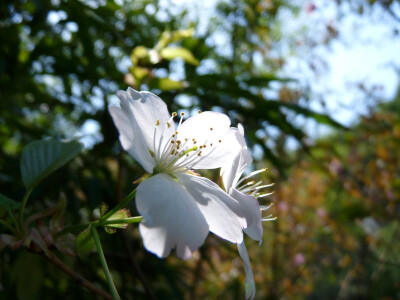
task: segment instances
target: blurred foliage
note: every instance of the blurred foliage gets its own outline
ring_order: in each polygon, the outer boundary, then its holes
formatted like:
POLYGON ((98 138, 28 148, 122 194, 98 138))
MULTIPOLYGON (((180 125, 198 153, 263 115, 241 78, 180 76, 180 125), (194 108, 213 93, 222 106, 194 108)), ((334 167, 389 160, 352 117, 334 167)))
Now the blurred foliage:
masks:
MULTIPOLYGON (((45 244, 71 268, 106 291, 107 285, 96 255, 88 251, 82 260, 76 256, 72 235, 56 236, 65 226, 91 221, 102 201, 112 207, 133 189, 133 184, 144 172, 119 146, 117 132, 107 111, 108 104, 117 102, 115 91, 131 86, 137 89, 150 90, 164 99, 172 111, 217 110, 228 114, 235 125, 239 122, 244 125, 249 145, 262 153, 256 164, 274 166, 271 179, 277 182, 275 212, 279 221, 265 223, 265 240, 261 248, 250 242, 249 253, 253 264, 259 299, 369 298, 400 298, 399 263, 399 230, 398 226, 400 186, 398 164, 400 125, 398 99, 365 118, 353 129, 322 140, 312 147, 305 131, 294 119, 300 115, 337 128, 342 126, 328 116, 309 110, 308 91, 292 80, 278 75, 286 58, 273 56, 273 51, 282 37, 277 16, 281 10, 289 10, 296 14, 303 8, 288 1, 245 0, 219 1, 217 7, 218 17, 211 20, 205 33, 197 34, 197 23, 184 22, 186 13, 162 9, 158 1, 82 1, 44 0, 38 1, 0 1, 0 203, 7 203, 7 209, 0 212, 0 217, 5 220, 12 217, 25 192, 20 173, 20 161, 23 147, 33 140, 46 138, 67 139, 81 137, 87 150, 35 188, 28 203, 27 212, 34 220, 30 224, 36 237, 50 234, 55 243, 45 244), (293 137, 301 147, 294 155, 286 150, 287 137, 293 137), (218 43, 221 38, 226 42, 222 51, 218 43)), ((105 232, 101 235, 107 260, 122 299, 242 299, 244 292, 244 271, 235 246, 210 236, 191 261, 183 262, 172 256, 164 261, 145 251, 136 226, 132 225, 126 230, 112 236, 105 232)), ((29 251, 13 251, 9 246, 0 253, 0 299, 94 299, 93 295, 36 253, 37 249, 28 245, 29 251)), ((1 223, 1 232, 10 233, 1 223)))

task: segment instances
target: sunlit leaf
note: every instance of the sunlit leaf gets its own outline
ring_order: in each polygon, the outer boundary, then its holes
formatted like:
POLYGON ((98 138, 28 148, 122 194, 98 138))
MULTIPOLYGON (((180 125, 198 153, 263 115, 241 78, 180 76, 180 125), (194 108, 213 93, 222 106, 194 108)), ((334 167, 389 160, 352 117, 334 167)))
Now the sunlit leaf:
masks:
POLYGON ((77 141, 65 142, 53 140, 46 141, 35 141, 29 144, 24 148, 21 161, 21 173, 23 182, 28 189, 32 189, 47 176, 59 168, 64 165, 74 157, 82 150, 83 146, 77 141))
POLYGON ((183 88, 187 85, 183 82, 179 81, 177 81, 167 78, 154 78, 149 84, 150 89, 159 89, 163 91, 176 90, 178 90, 183 88))
POLYGON ((167 60, 172 60, 176 58, 181 58, 186 62, 195 66, 199 65, 199 62, 189 50, 185 48, 179 47, 169 47, 161 50, 160 53, 161 57, 167 60))

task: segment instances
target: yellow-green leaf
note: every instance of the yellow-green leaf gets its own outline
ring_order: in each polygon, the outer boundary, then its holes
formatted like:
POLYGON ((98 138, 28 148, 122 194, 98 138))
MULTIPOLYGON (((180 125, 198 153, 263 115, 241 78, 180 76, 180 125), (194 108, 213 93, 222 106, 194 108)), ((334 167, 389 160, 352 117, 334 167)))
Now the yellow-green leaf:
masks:
POLYGON ((199 62, 188 49, 181 47, 169 47, 161 50, 160 53, 161 57, 167 60, 172 60, 176 58, 181 58, 186 62, 193 65, 199 65, 199 62))
POLYGON ((176 90, 184 88, 186 85, 186 83, 184 82, 179 81, 175 81, 171 79, 167 78, 154 78, 149 84, 150 89, 160 89, 163 91, 176 90))

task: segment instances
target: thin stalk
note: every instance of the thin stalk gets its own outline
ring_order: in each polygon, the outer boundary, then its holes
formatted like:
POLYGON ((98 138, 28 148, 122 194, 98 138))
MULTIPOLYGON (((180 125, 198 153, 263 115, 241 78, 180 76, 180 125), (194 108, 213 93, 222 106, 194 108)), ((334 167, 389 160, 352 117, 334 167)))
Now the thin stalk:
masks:
POLYGON ((54 235, 54 239, 56 239, 63 235, 72 231, 78 230, 82 230, 88 227, 89 225, 98 226, 117 224, 127 224, 138 223, 142 220, 143 216, 135 216, 137 217, 133 217, 121 219, 106 220, 102 221, 99 220, 86 223, 82 224, 73 225, 66 227, 62 230, 58 232, 54 235))
POLYGON ((100 241, 97 230, 96 226, 91 226, 92 233, 94 238, 98 254, 99 254, 99 258, 103 268, 103 270, 106 276, 107 282, 108 283, 111 294, 114 300, 121 300, 121 299, 115 286, 110 272, 108 268, 107 264, 102 247, 100 241))
POLYGON ((103 222, 98 223, 99 226, 105 225, 120 224, 127 224, 138 223, 144 218, 141 216, 136 216, 138 217, 133 217, 121 219, 116 219, 101 221, 103 222))
POLYGON ((23 219, 25 207, 28 199, 33 189, 31 188, 29 188, 26 192, 22 201, 22 203, 19 218, 19 222, 20 228, 23 232, 23 225, 24 221, 23 219))
POLYGON ((112 209, 99 219, 99 223, 101 223, 106 220, 116 212, 120 209, 122 208, 135 197, 136 193, 136 189, 135 189, 123 200, 119 203, 112 209))

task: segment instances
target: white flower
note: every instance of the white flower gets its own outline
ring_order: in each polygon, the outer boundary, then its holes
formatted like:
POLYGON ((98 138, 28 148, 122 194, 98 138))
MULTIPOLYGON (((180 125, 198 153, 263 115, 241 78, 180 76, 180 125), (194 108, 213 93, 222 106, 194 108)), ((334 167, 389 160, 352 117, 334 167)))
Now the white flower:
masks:
POLYGON ((241 243, 243 239, 242 229, 247 227, 248 214, 237 201, 227 194, 217 185, 208 179, 193 175, 192 169, 208 169, 220 167, 230 161, 241 146, 237 139, 237 130, 230 129, 230 120, 226 115, 215 112, 204 112, 194 116, 182 123, 183 113, 176 129, 173 118, 178 114, 169 115, 166 105, 160 98, 150 92, 138 92, 128 87, 128 91, 118 91, 121 107, 110 107, 110 113, 120 134, 120 140, 123 148, 153 176, 141 182, 137 189, 136 198, 136 206, 143 219, 139 227, 146 249, 161 257, 166 257, 175 248, 178 257, 186 259, 202 245, 209 231, 233 243, 241 243))
MULTIPOLYGON (((274 184, 262 185, 261 181, 256 182, 252 181, 243 184, 241 183, 257 174, 265 171, 265 169, 254 171, 240 180, 239 179, 245 169, 252 162, 252 158, 247 148, 244 138, 244 130, 240 123, 238 129, 239 134, 237 135, 241 148, 234 159, 221 168, 221 177, 225 190, 234 198, 238 201, 248 217, 247 219, 248 225, 244 230, 251 238, 261 243, 263 232, 262 221, 267 221, 276 219, 270 217, 262 218, 262 211, 268 209, 270 206, 259 206, 257 198, 270 195, 273 193, 261 193, 260 191, 273 185, 274 184)), ((245 282, 246 292, 246 299, 254 299, 256 290, 252 269, 246 247, 244 241, 237 243, 239 253, 245 265, 246 283, 245 282)))

